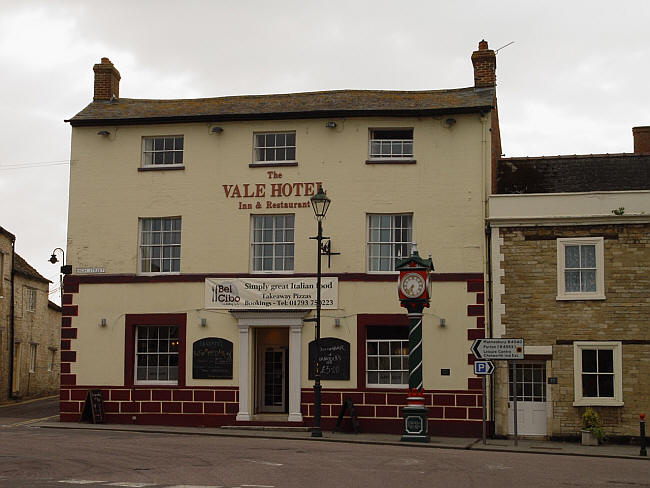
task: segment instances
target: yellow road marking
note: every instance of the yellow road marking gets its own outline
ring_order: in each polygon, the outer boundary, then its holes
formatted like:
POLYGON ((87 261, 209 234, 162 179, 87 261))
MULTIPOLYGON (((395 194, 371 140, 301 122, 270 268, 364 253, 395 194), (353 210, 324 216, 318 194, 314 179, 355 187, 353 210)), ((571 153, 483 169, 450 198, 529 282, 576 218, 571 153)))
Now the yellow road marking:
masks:
POLYGON ((20 402, 10 402, 2 404, 0 404, 0 408, 12 406, 17 405, 22 405, 32 403, 38 401, 49 399, 58 398, 59 395, 51 395, 53 396, 43 397, 27 400, 20 402))
POLYGON ((57 415, 50 416, 42 418, 35 419, 31 419, 15 423, 14 424, 2 425, 2 427, 14 427, 19 426, 26 425, 42 421, 49 420, 54 418, 59 417, 58 413, 57 415))

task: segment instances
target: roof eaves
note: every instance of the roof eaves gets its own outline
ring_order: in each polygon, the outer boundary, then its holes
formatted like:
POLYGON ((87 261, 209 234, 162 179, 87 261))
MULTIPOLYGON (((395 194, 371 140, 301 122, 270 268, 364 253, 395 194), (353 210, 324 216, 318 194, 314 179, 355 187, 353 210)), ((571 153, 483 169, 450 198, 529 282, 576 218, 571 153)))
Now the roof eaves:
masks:
POLYGON ((144 125, 174 123, 209 122, 245 121, 260 120, 314 119, 332 117, 391 116, 432 116, 446 114, 479 113, 492 110, 494 105, 476 105, 478 106, 426 109, 408 109, 388 110, 384 109, 346 110, 333 110, 294 112, 270 112, 270 113, 185 115, 157 117, 95 118, 75 118, 64 120, 75 127, 88 126, 99 126, 108 124, 115 125, 144 125))

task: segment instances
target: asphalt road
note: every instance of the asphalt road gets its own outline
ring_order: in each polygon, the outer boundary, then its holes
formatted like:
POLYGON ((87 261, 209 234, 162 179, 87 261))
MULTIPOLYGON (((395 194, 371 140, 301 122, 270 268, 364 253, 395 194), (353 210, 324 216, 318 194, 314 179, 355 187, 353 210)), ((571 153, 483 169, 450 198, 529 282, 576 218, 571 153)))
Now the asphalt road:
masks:
MULTIPOLYGON (((89 430, 47 429, 23 422, 5 423, 6 407, 0 407, 0 488, 43 488, 72 486, 171 487, 247 487, 251 488, 300 487, 479 487, 483 488, 498 487, 650 487, 650 462, 636 460, 424 448, 401 446, 316 442, 308 440, 259 439, 89 430)), ((42 417, 45 410, 36 409, 33 413, 42 417)), ((13 420, 19 413, 10 411, 13 420)))

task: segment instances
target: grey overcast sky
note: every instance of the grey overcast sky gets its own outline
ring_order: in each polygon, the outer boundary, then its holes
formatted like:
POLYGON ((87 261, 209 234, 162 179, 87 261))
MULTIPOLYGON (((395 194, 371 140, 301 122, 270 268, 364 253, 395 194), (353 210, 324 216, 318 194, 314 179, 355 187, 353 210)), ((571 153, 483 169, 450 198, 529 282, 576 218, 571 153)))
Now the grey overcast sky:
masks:
POLYGON ((531 1, 513 0, 415 1, 353 0, 175 1, 156 0, 66 1, 0 0, 0 196, 0 225, 16 235, 16 250, 45 276, 58 284, 58 267, 46 262, 52 250, 66 244, 70 126, 63 122, 91 102, 93 90, 93 64, 109 56, 121 74, 120 96, 131 98, 188 98, 338 89, 382 89, 415 90, 454 88, 474 85, 470 55, 484 37, 492 50, 515 41, 497 54, 497 87, 504 154, 511 156, 632 152, 632 126, 650 125, 650 41, 648 35, 650 4, 649 0, 531 1))

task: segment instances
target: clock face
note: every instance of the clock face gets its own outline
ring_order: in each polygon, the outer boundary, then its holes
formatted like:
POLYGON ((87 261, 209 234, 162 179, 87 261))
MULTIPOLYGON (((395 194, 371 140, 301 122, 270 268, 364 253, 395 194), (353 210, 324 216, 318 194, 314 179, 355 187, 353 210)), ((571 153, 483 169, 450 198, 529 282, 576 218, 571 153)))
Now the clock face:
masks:
POLYGON ((400 288, 403 294, 408 298, 415 298, 420 296, 424 293, 426 285, 424 278, 420 274, 414 273, 407 273, 403 278, 400 285, 400 288))

